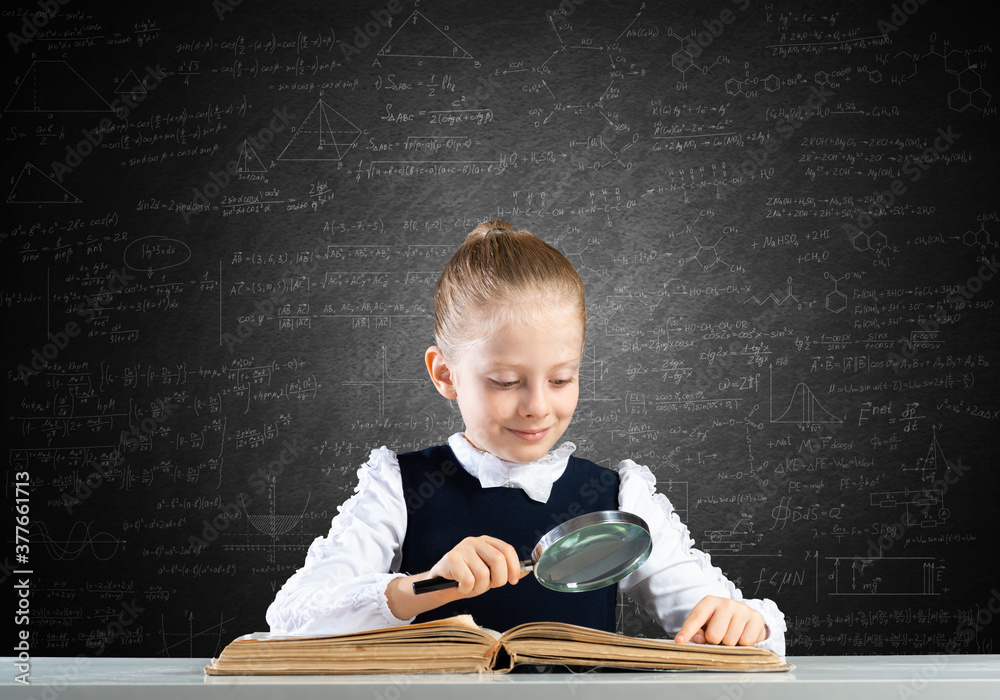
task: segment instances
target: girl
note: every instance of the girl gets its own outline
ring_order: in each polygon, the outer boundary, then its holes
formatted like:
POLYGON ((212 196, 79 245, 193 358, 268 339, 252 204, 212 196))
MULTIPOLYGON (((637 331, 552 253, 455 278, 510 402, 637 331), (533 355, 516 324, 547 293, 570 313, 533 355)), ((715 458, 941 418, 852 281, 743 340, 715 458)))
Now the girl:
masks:
POLYGON ((480 625, 501 631, 528 620, 561 621, 615 631, 616 587, 583 593, 558 593, 542 587, 533 576, 521 580, 519 559, 528 558, 536 541, 555 524, 585 512, 618 508, 641 516, 650 527, 654 544, 648 561, 617 584, 680 642, 760 646, 784 655, 785 619, 771 600, 746 600, 704 553, 697 550, 665 495, 657 493, 651 470, 626 458, 613 471, 572 455, 576 445, 560 441, 577 405, 586 320, 583 283, 566 257, 526 230, 516 231, 505 221, 490 221, 475 228, 451 258, 438 281, 435 296, 435 341, 425 354, 426 367, 437 392, 457 402, 466 428, 443 445, 400 456, 382 446, 360 470, 355 494, 341 506, 328 535, 313 541, 304 567, 288 579, 266 613, 272 634, 338 634, 470 613, 480 625), (411 583, 438 575, 456 580, 456 588, 415 595, 411 583))

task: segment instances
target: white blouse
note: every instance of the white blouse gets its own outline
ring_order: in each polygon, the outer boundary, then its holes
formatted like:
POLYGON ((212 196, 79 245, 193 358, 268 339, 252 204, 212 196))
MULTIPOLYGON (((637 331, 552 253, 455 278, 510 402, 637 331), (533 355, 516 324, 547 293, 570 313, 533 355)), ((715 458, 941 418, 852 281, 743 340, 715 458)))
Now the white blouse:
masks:
MULTIPOLYGON (((397 454, 383 446, 372 451, 368 462, 358 470, 359 482, 352 497, 339 507, 328 535, 316 539, 308 549, 304 566, 286 581, 265 615, 272 634, 293 635, 337 634, 407 624, 413 620, 398 620, 389 609, 384 591, 391 579, 404 574, 398 572, 407 519, 397 454)), ((785 655, 785 618, 770 599, 744 599, 741 593, 711 561, 709 555, 693 547, 694 542, 667 498, 655 490, 655 478, 648 468, 625 459, 616 466, 620 479, 618 498, 620 510, 634 513, 647 521, 653 538, 652 552, 645 564, 618 583, 618 591, 626 593, 670 634, 675 634, 697 602, 707 594, 739 600, 763 614, 769 636, 757 646, 785 655)), ((575 445, 567 441, 538 461, 530 464, 507 462, 476 448, 459 432, 447 440, 461 465, 485 487, 518 487, 536 501, 546 502, 553 483, 563 474, 575 445)))

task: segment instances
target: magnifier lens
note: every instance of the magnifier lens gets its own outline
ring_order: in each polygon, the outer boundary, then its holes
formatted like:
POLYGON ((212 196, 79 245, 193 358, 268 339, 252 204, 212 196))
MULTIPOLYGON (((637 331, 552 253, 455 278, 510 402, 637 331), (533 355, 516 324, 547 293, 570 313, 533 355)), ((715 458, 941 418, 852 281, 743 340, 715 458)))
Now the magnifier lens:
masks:
POLYGON ((534 568, 541 585, 558 590, 582 592, 597 589, 618 581, 643 563, 645 554, 651 545, 647 531, 638 525, 625 522, 607 522, 590 525, 570 533, 547 547, 534 568))

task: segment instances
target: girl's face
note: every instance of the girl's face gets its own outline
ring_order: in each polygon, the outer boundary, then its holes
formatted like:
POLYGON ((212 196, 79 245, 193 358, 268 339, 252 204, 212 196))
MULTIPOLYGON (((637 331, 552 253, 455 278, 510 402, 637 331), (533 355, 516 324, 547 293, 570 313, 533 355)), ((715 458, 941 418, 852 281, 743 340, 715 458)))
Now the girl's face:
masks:
POLYGON ((575 410, 579 394, 579 371, 583 349, 584 331, 581 320, 563 305, 556 304, 540 321, 506 326, 495 334, 485 338, 459 356, 456 362, 449 363, 435 346, 428 350, 427 363, 438 390, 448 398, 456 398, 465 424, 465 435, 474 446, 509 461, 532 462, 544 456, 563 435, 575 410))

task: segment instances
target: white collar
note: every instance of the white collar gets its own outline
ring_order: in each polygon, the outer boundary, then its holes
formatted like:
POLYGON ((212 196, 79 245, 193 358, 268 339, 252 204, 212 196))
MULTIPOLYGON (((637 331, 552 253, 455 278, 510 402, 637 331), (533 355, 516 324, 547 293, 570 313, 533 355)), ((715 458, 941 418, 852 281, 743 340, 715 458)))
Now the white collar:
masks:
POLYGON ((531 499, 543 503, 547 502, 553 484, 565 471, 569 458, 576 448, 576 444, 566 441, 535 462, 523 463, 504 460, 490 453, 482 451, 472 445, 462 433, 455 433, 449 437, 448 442, 459 461, 468 473, 479 480, 482 487, 487 488, 504 486, 521 488, 531 499))

